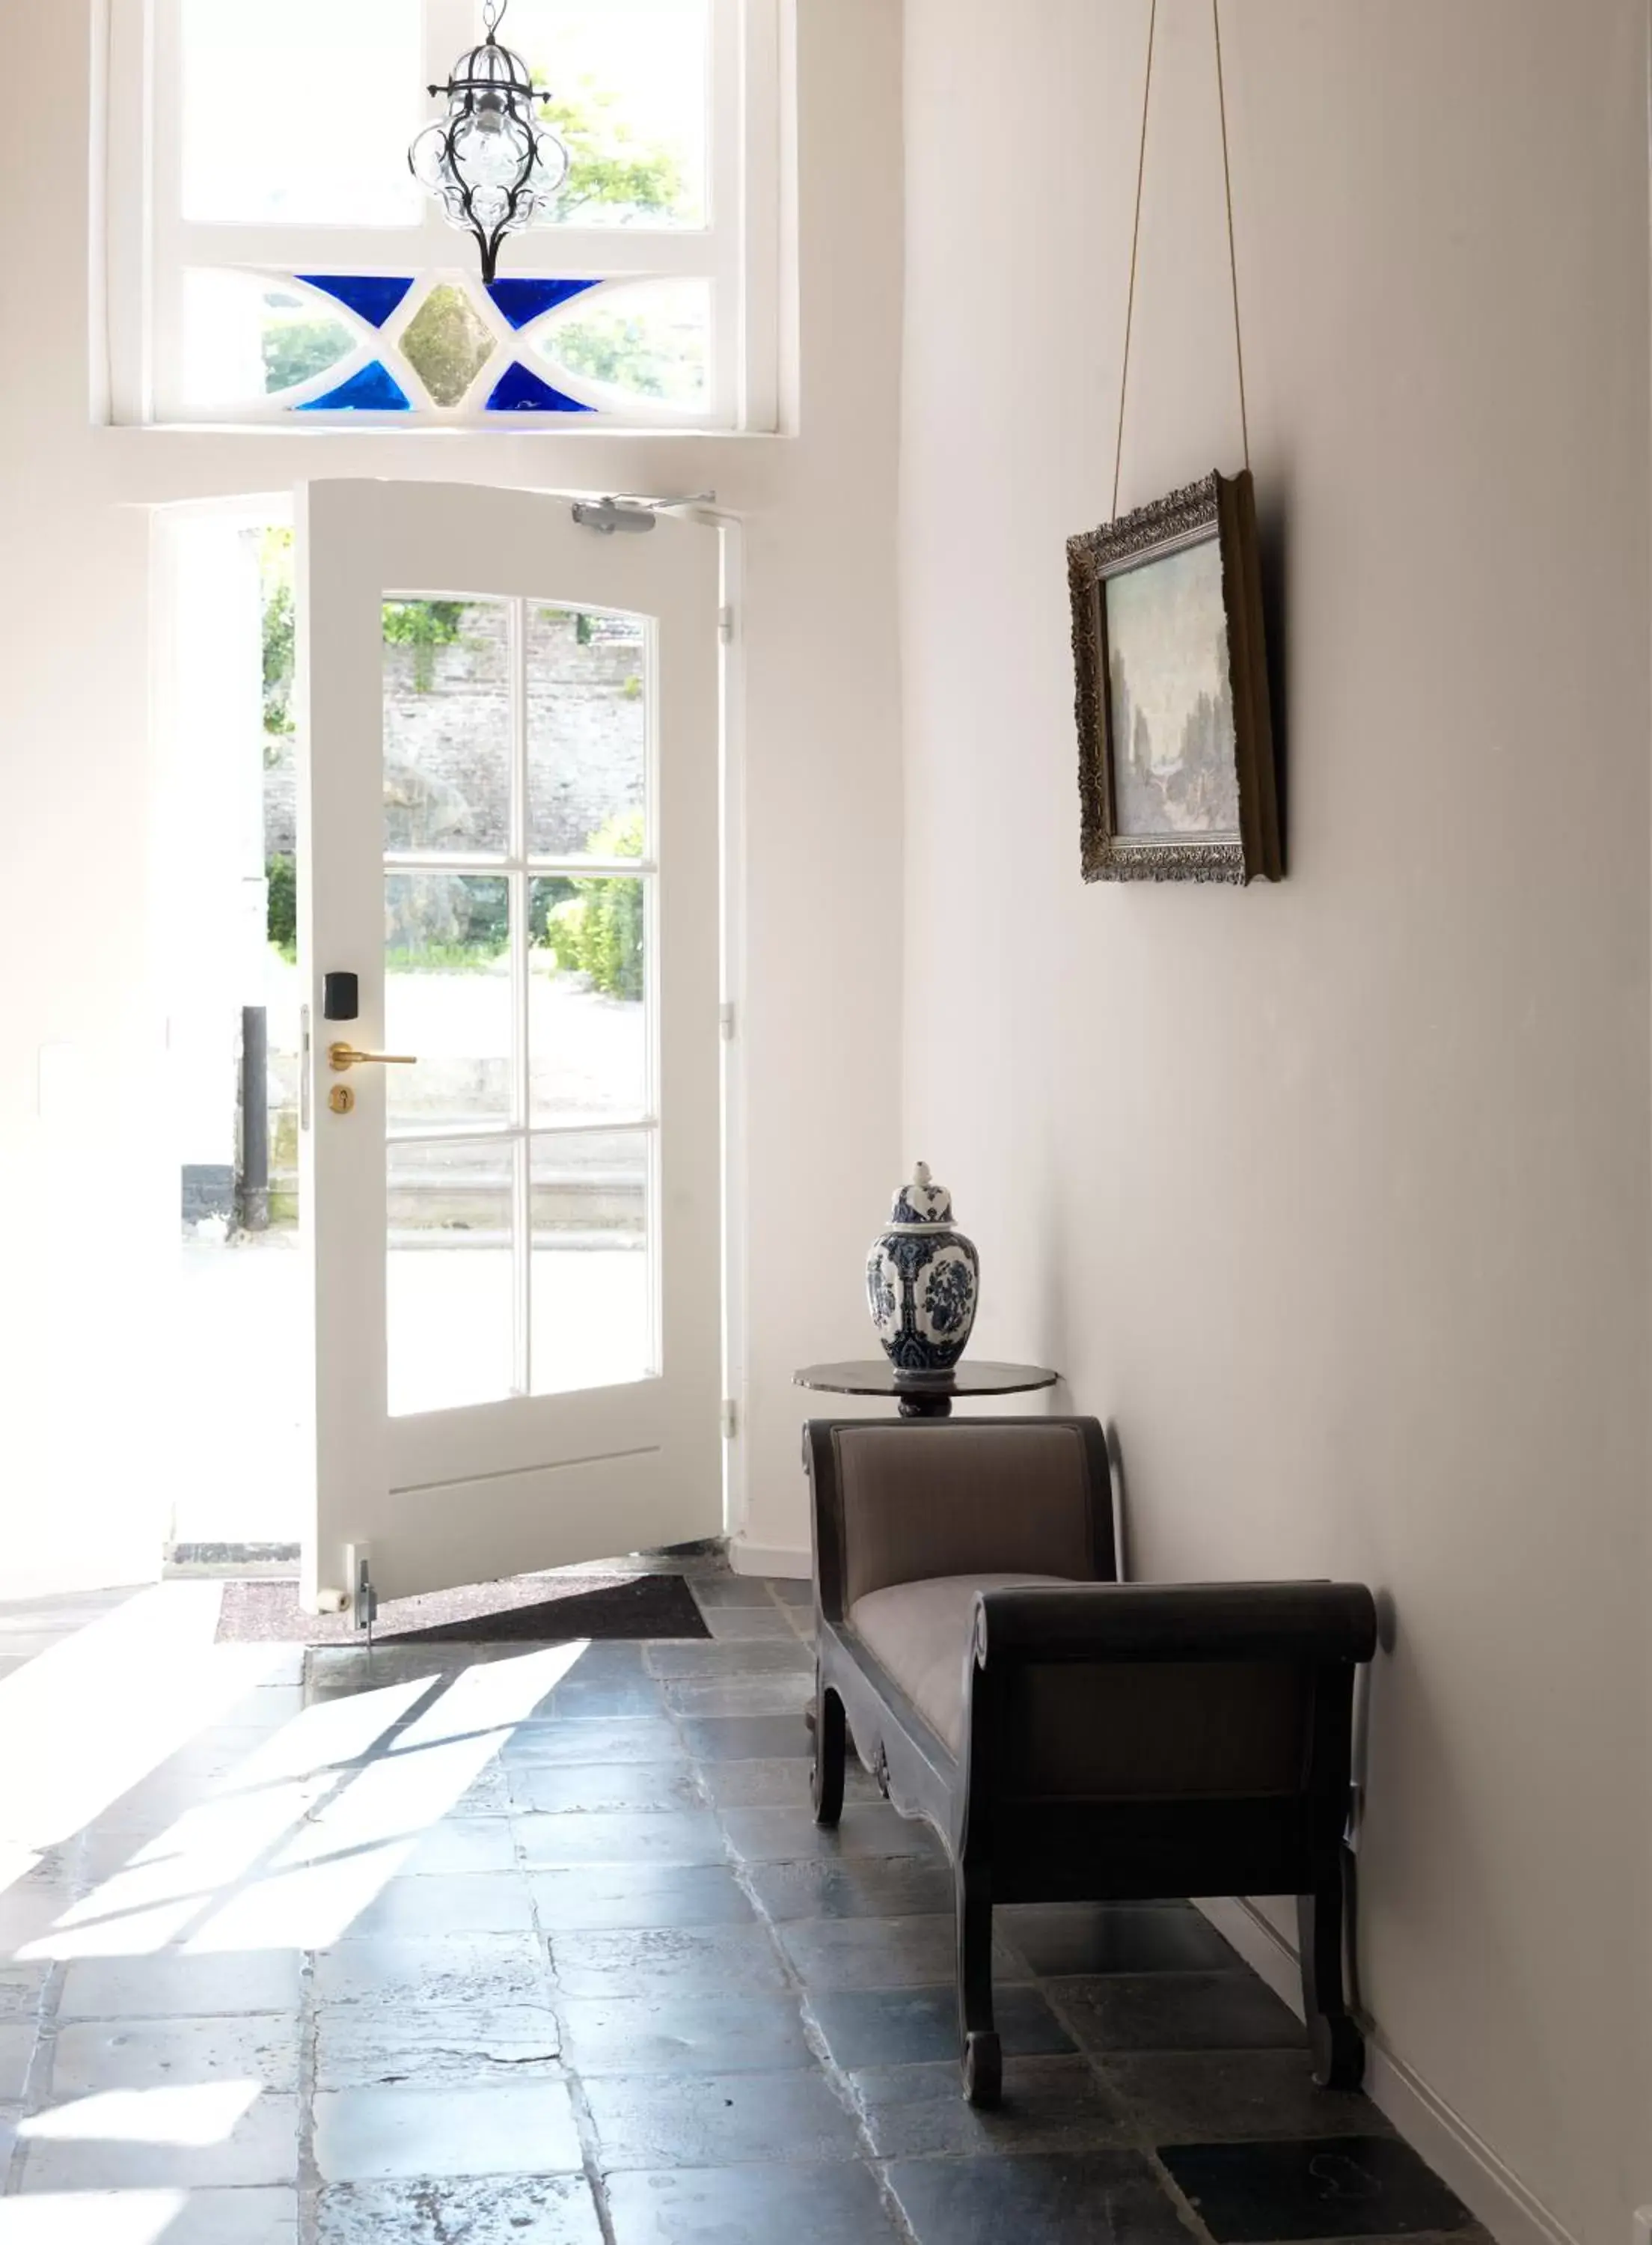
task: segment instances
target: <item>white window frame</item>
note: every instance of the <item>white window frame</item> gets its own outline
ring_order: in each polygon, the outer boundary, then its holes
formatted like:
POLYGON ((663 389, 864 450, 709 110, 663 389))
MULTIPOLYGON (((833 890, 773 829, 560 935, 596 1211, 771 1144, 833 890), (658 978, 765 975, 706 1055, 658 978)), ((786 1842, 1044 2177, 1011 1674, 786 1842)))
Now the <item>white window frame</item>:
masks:
MULTIPOLYGON (((703 276, 712 282, 711 383, 701 409, 626 396, 570 376, 540 358, 478 287, 476 247, 427 200, 416 225, 369 228, 186 222, 180 210, 179 0, 109 0, 105 254, 110 419, 119 424, 257 428, 313 434, 331 427, 567 435, 616 431, 774 431, 778 412, 779 0, 712 0, 707 146, 708 222, 705 228, 549 226, 509 238, 501 277, 544 270, 570 279, 599 276, 616 292, 640 277, 703 276), (181 405, 182 275, 193 266, 281 275, 307 272, 415 274, 415 285, 383 327, 374 329, 330 296, 316 296, 317 307, 359 330, 356 352, 281 399, 244 398, 210 414, 181 405), (498 345, 464 400, 450 409, 433 405, 400 356, 399 339, 434 282, 463 276, 498 345), (373 357, 382 358, 415 402, 412 411, 295 412, 295 401, 330 390, 373 357), (592 410, 583 413, 487 412, 484 398, 513 356, 592 410)), ((455 56, 481 37, 479 0, 423 0, 424 57, 430 81, 443 81, 455 56)), ((609 290, 599 287, 573 301, 592 309, 609 290)))

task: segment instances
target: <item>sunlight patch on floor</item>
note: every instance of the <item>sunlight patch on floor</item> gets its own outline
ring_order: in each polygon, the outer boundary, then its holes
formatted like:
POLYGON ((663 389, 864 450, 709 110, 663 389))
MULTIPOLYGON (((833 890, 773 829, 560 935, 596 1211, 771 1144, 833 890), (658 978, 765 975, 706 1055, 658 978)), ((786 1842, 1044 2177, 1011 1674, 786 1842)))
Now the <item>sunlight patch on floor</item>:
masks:
POLYGON ((0 2199, 0 2245, 162 2245, 187 2205, 187 2193, 174 2189, 50 2193, 0 2199))
POLYGON ((220 1596, 217 1584, 179 1582, 152 1586, 0 1679, 0 1836, 13 1851, 36 1852, 73 1835, 127 1793, 194 1735, 224 1718, 284 1657, 285 1648, 271 1645, 228 1646, 213 1643, 220 1596))
POLYGON ((200 2149, 224 2142, 261 2096, 261 2084, 254 2079, 231 2079, 207 2083, 166 2085, 150 2088, 112 2090, 86 2096, 25 2119, 18 2124, 18 2138, 28 2140, 115 2142, 200 2149))
POLYGON ((444 1679, 441 1672, 315 1703, 261 1742, 217 1781, 216 1792, 151 1840, 134 1835, 130 1858, 17 1953, 24 1962, 149 1954, 173 1946, 193 1954, 325 1947, 342 1936, 496 1755, 504 1739, 572 1669, 586 1647, 582 1640, 474 1665, 444 1679))

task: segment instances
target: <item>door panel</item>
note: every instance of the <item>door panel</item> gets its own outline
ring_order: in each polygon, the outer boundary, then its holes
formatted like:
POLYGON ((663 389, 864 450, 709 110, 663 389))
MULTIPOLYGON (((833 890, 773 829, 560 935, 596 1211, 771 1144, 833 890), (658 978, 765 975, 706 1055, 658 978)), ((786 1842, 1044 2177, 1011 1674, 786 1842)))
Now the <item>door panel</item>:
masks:
POLYGON ((316 1516, 304 1575, 309 1593, 344 1588, 346 1546, 365 1546, 380 1595, 397 1595, 715 1533, 721 1524, 717 899, 718 555, 714 532, 665 519, 646 537, 603 538, 574 524, 565 499, 463 486, 336 481, 308 485, 299 505, 301 672, 308 708, 301 798, 302 963, 313 1016, 302 1182, 315 1332, 316 1516), (358 1018, 322 1021, 322 975, 343 968, 359 976, 358 1018), (328 1065, 338 1039, 363 1052, 417 1055, 416 1064, 328 1065))

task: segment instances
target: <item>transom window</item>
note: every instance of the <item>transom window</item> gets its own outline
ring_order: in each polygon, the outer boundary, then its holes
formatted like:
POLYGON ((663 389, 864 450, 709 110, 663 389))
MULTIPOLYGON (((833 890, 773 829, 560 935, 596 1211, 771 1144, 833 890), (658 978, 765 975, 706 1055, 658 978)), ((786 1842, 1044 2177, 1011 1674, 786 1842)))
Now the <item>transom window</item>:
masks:
POLYGON ((410 175, 407 145, 442 106, 427 91, 484 32, 478 0, 116 0, 111 55, 110 332, 114 417, 125 421, 493 425, 773 427, 774 0, 511 0, 498 36, 523 57, 548 98, 540 113, 569 149, 570 168, 552 211, 504 245, 496 281, 484 287, 475 247, 410 175))

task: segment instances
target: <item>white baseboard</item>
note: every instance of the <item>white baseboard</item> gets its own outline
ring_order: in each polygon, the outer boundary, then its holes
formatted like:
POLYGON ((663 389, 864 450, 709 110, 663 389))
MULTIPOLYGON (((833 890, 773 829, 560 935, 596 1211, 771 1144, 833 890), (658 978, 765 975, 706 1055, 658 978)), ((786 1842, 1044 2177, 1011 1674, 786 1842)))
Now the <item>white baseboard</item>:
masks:
MULTIPOLYGON (((1575 2239, 1466 2122, 1410 2067, 1367 2029, 1365 2092, 1405 2140, 1425 2159, 1502 2245, 1579 2245, 1575 2239)), ((1303 2010, 1297 1956, 1286 1940, 1249 1902, 1239 1897, 1201 1897, 1195 1903, 1243 1958, 1300 2018, 1303 2010)))
POLYGON ((728 1562, 733 1571, 740 1575, 809 1579, 812 1570, 811 1553, 807 1548, 766 1546, 751 1542, 739 1533, 731 1539, 728 1549, 728 1562))

